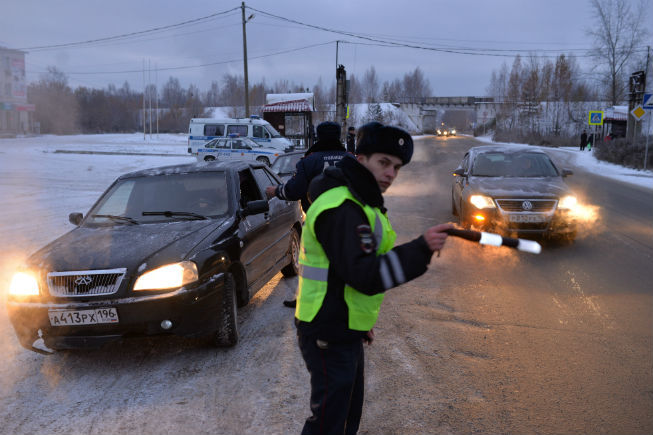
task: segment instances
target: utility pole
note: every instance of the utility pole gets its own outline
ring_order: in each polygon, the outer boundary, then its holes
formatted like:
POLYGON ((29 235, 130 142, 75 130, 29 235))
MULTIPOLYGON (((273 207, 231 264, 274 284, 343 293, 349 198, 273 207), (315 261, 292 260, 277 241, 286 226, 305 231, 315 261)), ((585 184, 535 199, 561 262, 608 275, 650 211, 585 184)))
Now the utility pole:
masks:
POLYGON ((340 123, 341 127, 341 141, 343 138, 346 133, 346 102, 347 98, 346 79, 346 73, 344 65, 338 65, 336 72, 336 77, 337 81, 336 86, 336 122, 340 123))
POLYGON ((242 2, 241 6, 242 14, 243 41, 244 65, 244 73, 245 107, 245 116, 248 118, 250 115, 249 107, 248 84, 248 77, 247 54, 246 29, 245 7, 245 2, 242 2))
POLYGON ((145 101, 146 86, 145 73, 145 61, 143 57, 143 105, 142 116, 143 126, 144 142, 146 139, 146 129, 145 110, 145 106, 146 108, 145 101))

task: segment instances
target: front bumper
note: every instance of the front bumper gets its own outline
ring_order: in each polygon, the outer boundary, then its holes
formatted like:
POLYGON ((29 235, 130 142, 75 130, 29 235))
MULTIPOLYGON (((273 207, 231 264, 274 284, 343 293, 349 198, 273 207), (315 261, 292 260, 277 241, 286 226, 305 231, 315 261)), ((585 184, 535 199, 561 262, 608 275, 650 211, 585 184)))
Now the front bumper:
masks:
POLYGON ((486 209, 478 210, 472 207, 471 213, 469 219, 473 226, 481 230, 501 233, 509 235, 524 236, 561 236, 575 234, 577 230, 577 225, 575 220, 567 211, 556 210, 555 212, 545 213, 505 212, 498 209, 486 209))
POLYGON ((189 288, 183 287, 170 293, 88 301, 68 301, 60 303, 23 302, 11 299, 6 303, 10 320, 22 346, 28 349, 38 351, 33 345, 40 336, 50 349, 65 349, 99 347, 109 342, 132 336, 143 336, 163 334, 173 334, 192 337, 205 335, 217 330, 220 320, 224 283, 224 274, 219 274, 202 284, 189 288), (93 310, 102 308, 115 308, 118 315, 118 322, 87 325, 74 325, 52 326, 48 314, 49 310, 93 310), (170 328, 164 329, 161 323, 168 319, 172 324, 170 328))

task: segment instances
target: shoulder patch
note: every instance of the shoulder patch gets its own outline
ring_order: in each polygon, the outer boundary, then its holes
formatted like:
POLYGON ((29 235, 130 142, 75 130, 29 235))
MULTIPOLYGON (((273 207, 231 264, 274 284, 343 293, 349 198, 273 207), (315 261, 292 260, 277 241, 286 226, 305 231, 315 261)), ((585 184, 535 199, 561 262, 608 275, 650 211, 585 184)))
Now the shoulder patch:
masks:
POLYGON ((364 225, 364 224, 356 227, 357 236, 359 237, 361 250, 365 253, 369 254, 373 253, 376 249, 376 245, 374 236, 369 225, 364 225))

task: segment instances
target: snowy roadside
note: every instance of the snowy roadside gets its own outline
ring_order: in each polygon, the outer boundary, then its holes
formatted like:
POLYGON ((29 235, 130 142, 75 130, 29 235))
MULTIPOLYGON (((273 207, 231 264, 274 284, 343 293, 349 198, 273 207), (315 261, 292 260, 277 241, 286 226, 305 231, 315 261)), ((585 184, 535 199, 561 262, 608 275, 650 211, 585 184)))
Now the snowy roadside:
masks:
MULTIPOLYGON (((618 165, 601 161, 595 158, 592 151, 587 151, 581 152, 577 147, 565 147, 559 148, 543 147, 535 146, 548 153, 554 154, 558 158, 594 174, 647 188, 653 190, 653 170, 639 170, 628 168, 618 165)), ((512 145, 526 145, 521 144, 493 142, 489 136, 474 138, 478 141, 489 144, 512 145)))

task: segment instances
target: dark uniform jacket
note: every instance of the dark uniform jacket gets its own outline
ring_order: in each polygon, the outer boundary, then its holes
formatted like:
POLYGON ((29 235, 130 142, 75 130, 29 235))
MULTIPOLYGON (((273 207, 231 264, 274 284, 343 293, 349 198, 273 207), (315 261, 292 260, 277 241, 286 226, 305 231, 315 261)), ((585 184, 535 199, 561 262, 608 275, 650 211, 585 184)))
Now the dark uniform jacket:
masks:
MULTIPOLYGON (((377 256, 375 246, 368 246, 371 233, 368 220, 361 207, 348 199, 340 207, 324 211, 317 219, 315 226, 315 233, 329 260, 327 292, 321 308, 312 322, 296 321, 299 334, 312 336, 327 341, 347 341, 363 338, 367 333, 348 329, 348 308, 344 299, 344 287, 346 283, 360 292, 370 295, 378 294, 424 274, 433 254, 422 236, 402 245, 396 246, 388 253, 377 256), (381 267, 391 270, 390 277, 381 274, 381 267), (392 262, 391 253, 395 253, 400 262, 392 262)), ((385 212, 383 196, 372 173, 351 156, 347 156, 335 167, 326 169, 323 174, 315 178, 309 187, 309 197, 313 199, 331 188, 347 185, 353 196, 362 203, 378 208, 385 212)))
POLYGON ((285 200, 292 201, 301 200, 302 209, 306 212, 310 204, 307 198, 307 193, 309 184, 313 178, 322 173, 325 167, 334 165, 347 154, 345 149, 341 143, 337 141, 318 141, 312 147, 308 149, 305 155, 296 165, 296 170, 294 175, 284 184, 277 186, 275 193, 278 198, 285 200))

